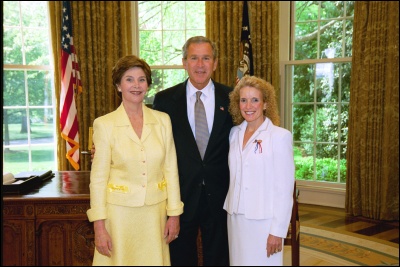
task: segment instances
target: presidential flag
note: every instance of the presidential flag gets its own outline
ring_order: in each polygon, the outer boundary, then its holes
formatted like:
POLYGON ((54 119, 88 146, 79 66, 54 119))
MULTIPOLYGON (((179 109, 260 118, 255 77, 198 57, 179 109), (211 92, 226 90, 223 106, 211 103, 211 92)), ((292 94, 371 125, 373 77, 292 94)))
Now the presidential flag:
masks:
POLYGON ((82 91, 77 56, 73 42, 71 8, 69 1, 63 1, 62 16, 62 26, 61 33, 62 37, 61 62, 61 80, 60 107, 60 118, 61 136, 66 142, 66 157, 75 170, 79 170, 79 139, 77 111, 75 100, 77 93, 82 91))
POLYGON ((237 71, 237 76, 236 83, 238 83, 240 79, 244 76, 250 76, 254 75, 252 49, 250 33, 250 26, 248 8, 248 4, 245 0, 243 6, 242 27, 241 31, 240 54, 240 58, 239 67, 237 71))

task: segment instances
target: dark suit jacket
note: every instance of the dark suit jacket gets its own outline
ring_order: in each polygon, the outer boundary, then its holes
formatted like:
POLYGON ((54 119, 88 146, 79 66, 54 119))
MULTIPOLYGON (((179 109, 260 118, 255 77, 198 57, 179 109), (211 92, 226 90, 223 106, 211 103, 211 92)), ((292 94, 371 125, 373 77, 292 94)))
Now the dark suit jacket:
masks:
POLYGON ((184 206, 184 212, 181 216, 181 221, 187 221, 192 220, 196 212, 200 197, 202 188, 202 182, 204 178, 207 198, 212 212, 216 215, 224 211, 223 206, 229 186, 229 172, 228 163, 229 141, 229 134, 233 125, 232 118, 228 112, 229 100, 228 94, 233 89, 224 85, 214 82, 215 90, 215 112, 213 126, 203 161, 198 150, 194 135, 190 126, 187 114, 186 81, 182 83, 157 93, 154 99, 153 108, 168 113, 171 119, 177 155, 181 196, 184 206))

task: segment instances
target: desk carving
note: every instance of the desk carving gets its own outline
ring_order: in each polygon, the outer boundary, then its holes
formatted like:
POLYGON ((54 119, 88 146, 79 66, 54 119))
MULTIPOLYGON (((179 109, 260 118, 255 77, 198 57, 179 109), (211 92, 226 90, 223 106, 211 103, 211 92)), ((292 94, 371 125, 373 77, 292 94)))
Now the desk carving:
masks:
POLYGON ((58 203, 55 203, 57 202, 46 205, 38 205, 36 208, 36 215, 55 215, 53 214, 60 215, 78 215, 80 214, 87 218, 86 213, 87 209, 88 210, 90 206, 91 205, 83 203, 79 205, 73 204, 66 204, 61 206, 59 205, 54 205, 58 203))
POLYGON ((54 178, 37 188, 22 195, 8 195, 3 197, 3 266, 77 266, 91 266, 94 254, 94 239, 93 224, 88 221, 86 213, 90 206, 89 189, 90 172, 81 172, 56 172, 54 178), (64 188, 74 187, 73 192, 64 188))

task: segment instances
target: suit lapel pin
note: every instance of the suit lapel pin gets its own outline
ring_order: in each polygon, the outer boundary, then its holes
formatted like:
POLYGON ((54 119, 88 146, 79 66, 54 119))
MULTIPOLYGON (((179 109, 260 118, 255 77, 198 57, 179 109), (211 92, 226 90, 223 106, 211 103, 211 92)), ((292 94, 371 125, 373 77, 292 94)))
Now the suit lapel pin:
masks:
POLYGON ((223 111, 224 111, 224 107, 222 106, 220 106, 220 110, 223 111))

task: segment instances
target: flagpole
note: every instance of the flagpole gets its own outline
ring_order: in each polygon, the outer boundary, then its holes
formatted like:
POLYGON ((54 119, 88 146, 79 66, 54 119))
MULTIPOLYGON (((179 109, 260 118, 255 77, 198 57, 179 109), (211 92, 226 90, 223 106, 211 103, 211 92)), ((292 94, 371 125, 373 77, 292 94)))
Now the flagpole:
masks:
POLYGON ((250 25, 248 4, 247 1, 244 1, 243 6, 242 22, 241 33, 240 46, 239 44, 240 50, 240 59, 239 66, 237 72, 237 76, 236 83, 238 83, 241 78, 245 76, 250 76, 254 75, 253 61, 252 48, 250 32, 250 25))

